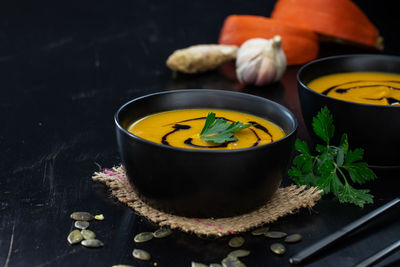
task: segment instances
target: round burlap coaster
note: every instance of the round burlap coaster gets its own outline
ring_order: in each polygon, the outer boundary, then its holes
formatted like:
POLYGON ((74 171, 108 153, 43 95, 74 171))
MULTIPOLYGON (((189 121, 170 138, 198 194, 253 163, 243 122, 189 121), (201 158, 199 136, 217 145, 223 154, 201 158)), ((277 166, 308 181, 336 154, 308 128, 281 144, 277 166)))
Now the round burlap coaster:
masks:
POLYGON ((271 199, 258 209, 249 213, 234 217, 213 219, 214 218, 190 218, 173 215, 155 209, 140 200, 129 183, 123 167, 119 166, 111 169, 105 169, 101 172, 94 173, 92 179, 106 184, 109 188, 114 196, 121 202, 126 204, 138 213, 153 222, 161 226, 168 226, 173 229, 179 229, 186 232, 194 233, 198 235, 215 236, 221 236, 243 232, 255 227, 272 222, 283 216, 290 214, 303 207, 310 207, 314 206, 316 201, 320 199, 320 194, 323 192, 314 186, 308 189, 304 186, 299 187, 294 185, 287 187, 278 189, 271 199))

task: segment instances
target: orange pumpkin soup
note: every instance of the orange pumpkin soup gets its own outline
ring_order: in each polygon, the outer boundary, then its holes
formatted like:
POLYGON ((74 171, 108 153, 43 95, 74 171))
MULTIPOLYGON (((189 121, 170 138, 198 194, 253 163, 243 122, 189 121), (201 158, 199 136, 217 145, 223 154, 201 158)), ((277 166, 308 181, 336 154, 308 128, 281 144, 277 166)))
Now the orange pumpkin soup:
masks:
POLYGON ((284 131, 277 125, 260 117, 245 113, 227 110, 213 109, 181 109, 153 114, 143 118, 129 125, 128 131, 144 139, 157 143, 175 147, 195 149, 237 149, 263 145, 277 140, 285 136, 284 131), (250 123, 253 125, 234 134, 238 141, 227 142, 220 144, 216 144, 211 142, 207 142, 201 139, 200 134, 204 126, 207 115, 210 111, 216 113, 216 118, 220 118, 225 120, 230 123, 238 121, 244 123, 250 123))
POLYGON ((367 104, 382 105, 400 105, 400 75, 398 74, 374 72, 349 72, 347 73, 339 73, 322 76, 311 81, 307 86, 311 89, 322 94, 335 98, 348 101, 367 104))

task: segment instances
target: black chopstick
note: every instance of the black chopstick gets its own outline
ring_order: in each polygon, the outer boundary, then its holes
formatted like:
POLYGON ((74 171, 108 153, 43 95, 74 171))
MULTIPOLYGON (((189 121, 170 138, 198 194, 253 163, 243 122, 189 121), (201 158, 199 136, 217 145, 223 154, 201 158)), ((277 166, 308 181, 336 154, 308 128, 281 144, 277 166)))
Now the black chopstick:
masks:
POLYGON ((315 243, 309 247, 301 251, 289 259, 290 264, 298 264, 302 262, 319 251, 346 235, 363 225, 395 205, 400 202, 400 198, 395 198, 393 200, 365 215, 359 219, 347 225, 330 235, 315 243))
POLYGON ((398 240, 380 251, 371 256, 364 260, 360 263, 354 266, 357 267, 366 267, 370 266, 381 259, 382 259, 387 256, 391 253, 395 251, 396 249, 400 248, 400 240, 398 240))

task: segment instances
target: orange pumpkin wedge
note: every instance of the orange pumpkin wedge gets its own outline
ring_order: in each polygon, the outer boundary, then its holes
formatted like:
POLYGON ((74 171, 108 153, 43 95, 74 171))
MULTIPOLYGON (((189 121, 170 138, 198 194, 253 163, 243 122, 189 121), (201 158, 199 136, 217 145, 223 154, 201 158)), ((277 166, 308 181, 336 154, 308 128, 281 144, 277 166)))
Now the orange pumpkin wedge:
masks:
POLYGON ((280 35, 282 39, 282 48, 286 56, 287 61, 287 65, 297 65, 306 63, 317 58, 319 49, 318 36, 311 31, 298 28, 292 26, 280 21, 260 16, 248 15, 230 15, 225 20, 219 36, 219 44, 227 44, 240 46, 241 44, 249 39, 256 38, 263 38, 268 39, 272 38, 276 35, 280 35))
POLYGON ((271 18, 284 22, 293 26, 308 30, 314 31, 322 35, 322 39, 328 37, 328 39, 340 42, 354 43, 379 49, 383 49, 382 37, 379 36, 379 31, 358 6, 349 0, 278 0, 275 5, 271 15, 271 18))

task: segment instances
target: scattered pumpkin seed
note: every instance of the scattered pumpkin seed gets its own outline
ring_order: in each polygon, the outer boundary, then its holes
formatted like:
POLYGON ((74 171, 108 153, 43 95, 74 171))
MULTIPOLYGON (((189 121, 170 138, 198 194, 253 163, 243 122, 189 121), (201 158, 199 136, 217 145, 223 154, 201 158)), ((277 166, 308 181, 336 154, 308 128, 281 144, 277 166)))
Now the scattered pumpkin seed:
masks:
POLYGON ((230 256, 228 256, 221 261, 223 267, 246 267, 244 263, 239 260, 238 258, 230 256))
POLYGON ((195 262, 191 262, 191 267, 207 267, 207 265, 200 263, 195 262))
POLYGON ((87 212, 73 212, 70 216, 70 218, 75 220, 78 221, 91 221, 93 219, 93 215, 87 212))
POLYGON ((95 215, 94 218, 96 220, 104 220, 104 215, 102 214, 98 214, 100 215, 95 215))
POLYGON ((132 254, 134 258, 142 260, 147 261, 151 259, 151 254, 146 251, 139 249, 134 249, 132 253, 132 254))
POLYGON ((96 238, 96 234, 92 231, 90 230, 84 229, 80 231, 82 232, 81 233, 84 239, 88 240, 89 239, 94 239, 96 238))
POLYGON ((287 235, 287 233, 276 231, 270 231, 266 233, 265 234, 266 238, 267 237, 276 239, 286 237, 287 235))
POLYGON ((134 237, 134 241, 137 243, 146 242, 152 239, 153 237, 153 233, 151 232, 143 232, 138 234, 134 237))
POLYGON ((76 244, 82 241, 83 240, 83 236, 81 234, 79 230, 74 230, 68 235, 67 239, 68 241, 71 245, 76 244))
POLYGON ((220 264, 216 263, 213 263, 208 266, 210 267, 224 267, 220 264))
POLYGON ((228 245, 231 247, 235 248, 240 247, 244 244, 245 240, 243 237, 239 236, 235 237, 233 237, 233 238, 229 240, 228 245))
POLYGON ((77 228, 82 230, 88 228, 90 224, 88 223, 90 222, 84 221, 75 221, 74 226, 77 228))
POLYGON ((240 250, 235 250, 229 253, 228 256, 230 256, 238 258, 247 256, 251 253, 250 252, 249 250, 238 249, 240 250))
POLYGON ((284 254, 286 251, 286 250, 285 246, 280 243, 275 243, 271 244, 270 248, 273 253, 280 255, 284 254))
POLYGON ((97 239, 86 239, 81 241, 81 244, 86 247, 95 248, 104 246, 103 242, 97 239))
POLYGON ((266 234, 269 230, 269 227, 261 227, 263 228, 259 228, 252 231, 251 233, 253 236, 257 236, 266 234))
POLYGON ((156 238, 163 238, 169 236, 171 233, 172 235, 172 230, 169 228, 161 228, 157 230, 153 233, 153 236, 156 238))
POLYGON ((302 240, 302 235, 300 234, 292 234, 288 236, 287 236, 284 241, 287 243, 294 243, 298 242, 302 240))
POLYGON ((154 261, 153 266, 158 266, 158 264, 159 263, 155 262, 154 261))

